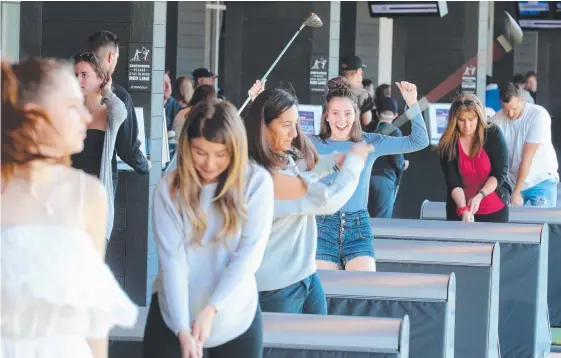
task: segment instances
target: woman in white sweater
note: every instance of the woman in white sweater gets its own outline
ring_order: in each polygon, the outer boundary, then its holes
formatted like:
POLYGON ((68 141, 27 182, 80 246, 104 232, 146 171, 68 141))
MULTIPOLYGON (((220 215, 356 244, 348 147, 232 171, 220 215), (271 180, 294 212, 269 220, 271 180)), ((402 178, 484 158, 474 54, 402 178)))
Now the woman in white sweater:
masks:
POLYGON ((320 281, 316 273, 315 259, 317 242, 317 229, 315 215, 325 215, 335 213, 349 199, 355 190, 368 153, 373 150, 372 146, 362 142, 356 143, 347 154, 334 154, 320 158, 310 141, 300 130, 296 98, 285 90, 279 89, 269 89, 258 95, 245 122, 248 135, 250 159, 264 167, 272 174, 275 194, 273 225, 262 264, 256 275, 261 309, 266 312, 327 314, 326 298, 320 281), (334 172, 338 172, 333 181, 327 185, 318 180, 334 172))
POLYGON ((178 145, 177 170, 162 178, 155 191, 153 205, 153 224, 159 260, 159 272, 153 287, 153 294, 146 325, 143 345, 145 358, 192 358, 204 356, 213 358, 232 357, 232 352, 243 358, 262 357, 262 324, 255 278, 255 274, 261 262, 271 228, 273 211, 273 183, 270 174, 264 169, 248 162, 247 137, 243 123, 233 105, 225 101, 215 99, 200 103, 191 110, 183 127, 178 145))

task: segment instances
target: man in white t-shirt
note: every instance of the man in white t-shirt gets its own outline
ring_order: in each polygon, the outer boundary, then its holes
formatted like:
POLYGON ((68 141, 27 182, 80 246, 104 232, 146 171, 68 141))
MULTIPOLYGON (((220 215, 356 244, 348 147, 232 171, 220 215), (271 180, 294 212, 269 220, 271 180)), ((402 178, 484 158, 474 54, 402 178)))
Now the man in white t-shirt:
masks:
POLYGON ((509 166, 509 180, 514 188, 511 197, 511 205, 518 206, 526 205, 530 206, 555 207, 557 200, 557 184, 559 180, 557 157, 551 139, 551 118, 548 112, 541 106, 528 103, 524 101, 520 87, 510 82, 500 87, 500 96, 502 109, 490 120, 502 129, 508 146, 509 166))

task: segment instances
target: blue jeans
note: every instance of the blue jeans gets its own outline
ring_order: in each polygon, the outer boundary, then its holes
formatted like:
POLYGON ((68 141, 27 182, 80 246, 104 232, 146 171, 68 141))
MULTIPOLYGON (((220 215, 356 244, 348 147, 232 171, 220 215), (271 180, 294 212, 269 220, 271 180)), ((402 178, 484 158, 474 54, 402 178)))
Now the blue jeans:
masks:
POLYGON ((318 238, 316 259, 335 263, 344 268, 348 262, 358 257, 366 256, 374 258, 373 237, 369 214, 367 210, 361 210, 356 212, 337 212, 333 215, 317 216, 318 238))
POLYGON ((312 314, 327 315, 327 304, 325 294, 317 273, 315 273, 310 276, 287 287, 276 290, 259 292, 259 300, 262 312, 291 313, 297 313, 312 314))
POLYGON ((368 203, 368 209, 370 217, 375 218, 392 218, 394 205, 396 197, 396 181, 380 175, 372 175, 370 179, 370 187, 368 203))
POLYGON ((556 207, 557 201, 557 181, 553 179, 549 179, 541 182, 521 192, 521 193, 525 206, 546 207, 556 207))

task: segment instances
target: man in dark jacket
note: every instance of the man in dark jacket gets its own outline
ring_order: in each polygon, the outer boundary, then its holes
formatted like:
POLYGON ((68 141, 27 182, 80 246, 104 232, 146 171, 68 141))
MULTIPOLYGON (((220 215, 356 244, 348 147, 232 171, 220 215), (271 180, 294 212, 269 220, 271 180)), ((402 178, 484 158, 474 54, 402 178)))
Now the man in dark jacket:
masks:
MULTIPOLYGON (((407 169, 408 161, 405 160, 403 154, 380 156, 375 162, 372 169, 368 205, 370 217, 377 218, 391 218, 399 184, 404 171, 407 169)), ((397 108, 393 100, 389 97, 385 97, 376 101, 377 103, 376 111, 379 121, 375 131, 387 133, 392 136, 401 137, 402 133, 399 128, 395 127, 392 123, 397 116, 397 108)))
MULTIPOLYGON (((132 98, 128 92, 121 86, 113 82, 113 91, 121 101, 125 104, 127 111, 127 117, 119 129, 116 140, 115 148, 115 152, 112 159, 113 183, 113 190, 116 191, 118 180, 117 155, 128 165, 140 174, 148 174, 151 168, 151 164, 144 155, 140 149, 141 143, 138 139, 138 124, 132 98)), ((105 72, 112 76, 114 72, 119 56, 119 38, 114 34, 108 31, 99 31, 89 37, 87 43, 88 50, 96 55, 101 65, 105 72)))

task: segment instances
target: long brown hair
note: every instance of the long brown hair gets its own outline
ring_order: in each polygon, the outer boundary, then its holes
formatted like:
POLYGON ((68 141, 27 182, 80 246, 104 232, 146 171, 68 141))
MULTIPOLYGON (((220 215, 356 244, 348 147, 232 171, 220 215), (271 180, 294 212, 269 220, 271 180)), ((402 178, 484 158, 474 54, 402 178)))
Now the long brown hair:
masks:
POLYGON ((337 77, 328 81, 328 89, 325 98, 325 102, 323 108, 320 130, 318 137, 324 141, 330 138, 332 134, 330 126, 327 120, 329 112, 329 104, 333 98, 346 98, 352 101, 355 118, 350 131, 350 141, 357 142, 362 140, 363 133, 360 122, 360 112, 358 106, 358 96, 356 92, 344 77, 337 77))
POLYGON ((458 141, 461 133, 458 128, 457 122, 460 113, 467 112, 473 112, 478 116, 478 121, 475 136, 475 140, 471 151, 470 156, 474 157, 478 155, 483 147, 485 139, 485 132, 489 125, 481 102, 478 97, 472 94, 461 94, 454 99, 451 106, 448 117, 448 122, 445 130, 435 150, 439 151, 442 156, 446 156, 448 160, 452 160, 456 158, 458 154, 458 141))
POLYGON ((249 157, 257 163, 271 172, 281 169, 286 165, 286 154, 291 155, 295 161, 304 160, 307 164, 307 170, 312 170, 318 162, 319 157, 317 151, 310 140, 302 131, 298 121, 295 126, 297 135, 292 142, 293 150, 289 153, 279 153, 274 150, 266 135, 268 126, 286 111, 290 108, 298 104, 296 97, 283 89, 273 88, 265 91, 259 94, 252 105, 250 112, 244 121, 248 135, 249 157))
POLYGON ((38 122, 42 121, 51 126, 53 125, 45 112, 39 109, 27 109, 25 104, 32 103, 39 104, 42 96, 52 83, 54 77, 61 71, 69 71, 68 74, 73 74, 71 65, 63 60, 26 58, 19 63, 13 65, 3 60, 1 66, 1 116, 2 120, 1 127, 1 146, 2 150, 1 161, 2 179, 9 181, 18 167, 23 167, 35 160, 47 160, 53 163, 70 165, 70 157, 68 152, 61 157, 52 157, 41 154, 37 140, 39 136, 37 129, 38 122))
POLYGON ((190 244, 200 245, 208 224, 206 216, 200 205, 200 194, 203 184, 200 177, 195 168, 191 150, 191 141, 196 138, 203 138, 212 142, 226 145, 231 159, 229 166, 219 177, 213 204, 223 216, 223 226, 213 241, 218 241, 221 237, 227 244, 227 239, 235 234, 236 232, 247 219, 247 208, 245 200, 245 183, 248 158, 247 135, 242 121, 233 105, 225 101, 215 99, 208 101, 204 101, 193 107, 189 113, 180 135, 177 152, 177 169, 173 175, 171 190, 171 196, 177 200, 176 204, 179 210, 192 225, 194 234, 190 240, 190 244))

